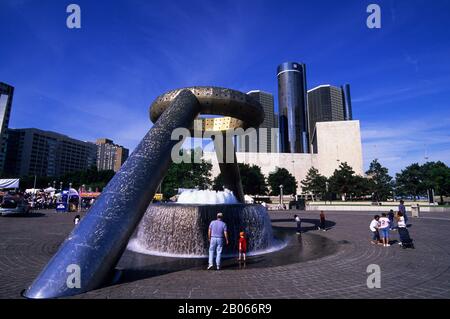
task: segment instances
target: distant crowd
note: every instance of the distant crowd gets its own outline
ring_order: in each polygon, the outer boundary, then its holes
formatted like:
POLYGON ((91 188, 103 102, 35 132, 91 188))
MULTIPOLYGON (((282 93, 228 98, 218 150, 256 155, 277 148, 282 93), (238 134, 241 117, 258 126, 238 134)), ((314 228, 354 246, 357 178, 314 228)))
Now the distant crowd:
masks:
MULTIPOLYGON (((60 193, 52 192, 46 192, 43 190, 38 190, 33 193, 22 192, 18 191, 11 191, 4 194, 0 200, 2 203, 2 207, 8 205, 3 205, 3 201, 10 199, 14 199, 15 202, 24 200, 31 209, 35 210, 46 209, 56 209, 57 205, 61 202, 61 198, 60 193)), ((80 209, 89 209, 93 204, 95 200, 94 198, 81 198, 81 202, 79 196, 69 196, 68 203, 70 207, 70 211, 74 211, 80 209)))
POLYGON ((57 197, 55 194, 51 196, 51 193, 47 193, 43 191, 41 192, 36 192, 35 194, 29 193, 25 193, 23 196, 25 200, 27 200, 34 209, 55 209, 56 207, 57 201, 57 197))

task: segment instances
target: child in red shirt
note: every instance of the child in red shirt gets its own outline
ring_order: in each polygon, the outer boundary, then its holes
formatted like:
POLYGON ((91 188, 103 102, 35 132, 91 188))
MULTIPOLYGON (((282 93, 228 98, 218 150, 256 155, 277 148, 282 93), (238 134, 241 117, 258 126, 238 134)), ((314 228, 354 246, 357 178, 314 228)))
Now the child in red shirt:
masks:
POLYGON ((240 236, 238 246, 239 244, 239 256, 238 260, 241 261, 241 260, 245 261, 246 259, 247 242, 245 237, 245 233, 244 232, 240 232, 240 236))

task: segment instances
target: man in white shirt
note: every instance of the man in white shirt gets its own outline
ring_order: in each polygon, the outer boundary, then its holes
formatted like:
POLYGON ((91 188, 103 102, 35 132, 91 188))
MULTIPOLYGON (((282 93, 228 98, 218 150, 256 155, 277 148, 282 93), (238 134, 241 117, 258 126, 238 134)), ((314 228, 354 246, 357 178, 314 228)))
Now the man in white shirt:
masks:
POLYGON ((380 216, 379 215, 375 215, 369 226, 369 228, 372 233, 372 243, 375 244, 379 244, 380 242, 380 238, 378 230, 379 224, 379 220, 380 216))

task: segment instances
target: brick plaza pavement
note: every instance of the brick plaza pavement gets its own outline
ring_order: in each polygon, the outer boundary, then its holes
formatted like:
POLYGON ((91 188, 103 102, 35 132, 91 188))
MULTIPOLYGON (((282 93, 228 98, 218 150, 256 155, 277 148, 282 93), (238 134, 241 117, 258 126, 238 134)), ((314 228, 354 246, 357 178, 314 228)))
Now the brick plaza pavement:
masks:
MULTIPOLYGON (((325 232, 315 230, 314 224, 319 220, 317 212, 270 212, 274 228, 293 235, 291 240, 297 240, 292 215, 296 213, 302 217, 305 232, 301 235, 302 248, 319 252, 303 260, 287 259, 280 263, 270 263, 271 255, 250 258, 246 269, 239 269, 233 260, 226 261, 222 271, 205 271, 206 260, 182 263, 175 267, 155 259, 154 271, 138 273, 129 272, 127 277, 118 283, 77 296, 79 298, 450 298, 450 213, 424 213, 420 219, 409 218, 412 225, 409 229, 416 248, 403 250, 395 243, 390 247, 372 245, 369 240, 370 235, 368 226, 373 213, 357 212, 327 212, 327 219, 331 228, 325 232), (368 289, 366 283, 368 274, 366 270, 369 263, 381 266, 381 289, 368 289), (327 247, 322 248, 316 243, 326 243, 327 247)), ((20 298, 20 291, 28 286, 45 265, 71 230, 74 214, 60 214, 48 211, 44 211, 34 217, 0 217, 0 298, 20 298)), ((285 255, 296 254, 299 244, 286 248, 285 255)), ((136 253, 126 252, 119 266, 126 259, 136 253)), ((392 232, 392 240, 398 240, 397 232, 392 232)))

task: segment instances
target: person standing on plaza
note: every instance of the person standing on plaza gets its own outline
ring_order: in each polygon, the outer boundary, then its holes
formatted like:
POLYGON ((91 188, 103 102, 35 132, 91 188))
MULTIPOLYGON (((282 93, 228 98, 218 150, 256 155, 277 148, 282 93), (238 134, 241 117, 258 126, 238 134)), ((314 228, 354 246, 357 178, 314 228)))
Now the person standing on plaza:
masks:
POLYGON ((214 254, 216 251, 216 266, 217 270, 220 270, 221 254, 223 249, 224 239, 227 246, 229 243, 227 231, 227 225, 222 221, 223 217, 223 214, 219 212, 217 215, 217 219, 211 222, 209 226, 208 233, 208 238, 210 242, 209 253, 209 259, 208 270, 213 268, 213 264, 214 254))
POLYGON ((301 234, 301 219, 298 215, 294 215, 294 219, 296 223, 296 234, 301 234))
POLYGON ((379 215, 375 215, 369 226, 369 228, 372 233, 372 243, 375 244, 379 244, 380 242, 380 237, 378 228, 379 226, 379 220, 380 216, 379 215))
POLYGON ((390 222, 390 230, 394 230, 395 229, 394 226, 394 219, 395 215, 393 210, 391 209, 388 214, 388 218, 390 222))
POLYGON ((239 254, 238 260, 241 261, 245 262, 246 260, 247 242, 246 238, 245 237, 245 232, 240 232, 240 237, 238 242, 238 246, 239 254))
POLYGON ((323 211, 321 211, 320 216, 320 225, 319 230, 327 231, 326 230, 326 225, 325 227, 326 222, 325 215, 323 211))
POLYGON ((389 236, 390 222, 388 218, 386 213, 382 213, 382 217, 379 220, 379 230, 381 238, 383 242, 383 246, 386 247, 390 246, 389 241, 389 236))
POLYGON ((409 233, 403 214, 400 211, 397 215, 397 220, 399 239, 399 245, 405 248, 409 247, 414 248, 414 245, 409 233))
POLYGON ((405 221, 406 225, 408 221, 408 218, 406 212, 406 208, 404 204, 404 201, 402 200, 400 200, 400 205, 398 207, 398 211, 401 212, 403 217, 404 217, 405 221))

